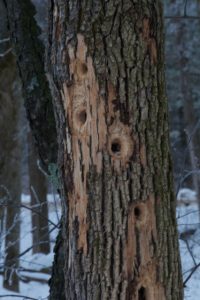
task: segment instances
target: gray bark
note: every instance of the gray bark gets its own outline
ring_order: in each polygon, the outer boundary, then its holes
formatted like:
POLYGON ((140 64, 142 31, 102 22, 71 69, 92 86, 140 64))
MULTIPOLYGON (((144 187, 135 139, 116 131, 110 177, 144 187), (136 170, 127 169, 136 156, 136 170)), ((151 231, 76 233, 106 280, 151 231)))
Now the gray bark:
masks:
POLYGON ((64 229, 65 277, 65 299, 132 299, 136 300, 147 299, 182 299, 182 283, 175 214, 171 160, 169 150, 167 104, 165 90, 163 42, 163 29, 162 8, 159 1, 68 1, 51 0, 49 7, 49 23, 48 69, 53 95, 58 134, 60 175, 62 182, 64 229))
POLYGON ((34 17, 36 13, 34 5, 28 0, 20 1, 16 0, 8 1, 5 0, 7 10, 9 27, 14 48, 16 54, 18 67, 23 86, 23 90, 27 115, 42 163, 44 168, 48 171, 48 164, 54 162, 55 164, 57 157, 57 147, 55 122, 52 105, 51 96, 44 69, 44 56, 45 50, 41 40, 39 38, 41 31, 37 25, 34 17))

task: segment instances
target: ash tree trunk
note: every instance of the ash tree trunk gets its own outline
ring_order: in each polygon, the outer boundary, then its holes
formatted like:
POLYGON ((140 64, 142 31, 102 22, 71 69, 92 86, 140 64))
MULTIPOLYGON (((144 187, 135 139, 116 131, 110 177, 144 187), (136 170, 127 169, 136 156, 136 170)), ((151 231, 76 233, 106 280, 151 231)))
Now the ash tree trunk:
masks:
POLYGON ((182 283, 176 226, 171 160, 169 150, 167 104, 165 92, 162 7, 159 1, 120 0, 100 1, 62 1, 50 0, 49 5, 49 41, 47 59, 48 75, 52 90, 57 127, 59 150, 59 165, 62 188, 62 196, 65 201, 63 213, 64 223, 65 285, 65 299, 130 299, 139 300, 182 299, 182 283))

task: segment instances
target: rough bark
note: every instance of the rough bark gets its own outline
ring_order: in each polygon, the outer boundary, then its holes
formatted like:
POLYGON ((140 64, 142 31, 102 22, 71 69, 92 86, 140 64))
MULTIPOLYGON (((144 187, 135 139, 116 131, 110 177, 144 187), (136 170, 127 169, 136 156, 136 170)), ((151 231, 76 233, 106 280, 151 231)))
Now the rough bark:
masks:
POLYGON ((44 69, 44 47, 41 40, 39 38, 41 31, 37 25, 34 17, 36 13, 34 5, 28 0, 18 1, 20 0, 4 0, 7 8, 8 18, 8 22, 15 51, 17 58, 17 62, 21 79, 22 80, 25 103, 27 114, 40 157, 44 168, 48 170, 47 163, 54 162, 55 164, 57 157, 57 146, 55 120, 53 112, 52 103, 50 92, 44 69))
POLYGON ((47 189, 47 183, 45 175, 41 171, 38 166, 38 162, 39 158, 36 151, 31 132, 29 132, 28 141, 29 149, 28 154, 29 176, 30 188, 31 202, 31 206, 35 209, 32 212, 32 227, 33 253, 44 253, 46 254, 50 252, 50 246, 48 216, 48 212, 47 189))
MULTIPOLYGON (((52 107, 52 101, 44 70, 44 47, 39 38, 40 36, 40 31, 35 21, 34 17, 36 12, 34 7, 30 0, 20 0, 22 1, 14 0, 4 0, 7 6, 8 20, 12 38, 13 45, 16 53, 19 70, 23 85, 25 104, 27 112, 27 116, 29 120, 33 135, 36 141, 36 145, 41 159, 43 163, 43 167, 48 171, 48 163, 56 163, 57 159, 57 145, 55 120, 52 107)), ((64 264, 58 256, 62 249, 59 252, 57 246, 56 257, 55 261, 59 261, 60 265, 58 265, 54 264, 53 270, 60 272, 60 266, 64 264)))
POLYGON ((49 300, 53 300, 57 299, 62 300, 66 300, 65 293, 64 284, 65 286, 64 277, 64 270, 63 266, 64 260, 64 245, 63 240, 64 242, 63 235, 63 230, 62 225, 56 240, 56 244, 54 248, 54 253, 55 253, 51 279, 49 280, 50 290, 49 300))
POLYGON ((65 254, 65 299, 156 299, 182 299, 182 284, 176 225, 171 161, 169 151, 167 105, 165 90, 163 44, 163 30, 162 9, 159 1, 131 1, 127 0, 95 1, 63 1, 51 0, 49 7, 49 21, 48 72, 53 94, 58 132, 60 175, 62 179, 62 191, 65 202, 64 208, 65 254))

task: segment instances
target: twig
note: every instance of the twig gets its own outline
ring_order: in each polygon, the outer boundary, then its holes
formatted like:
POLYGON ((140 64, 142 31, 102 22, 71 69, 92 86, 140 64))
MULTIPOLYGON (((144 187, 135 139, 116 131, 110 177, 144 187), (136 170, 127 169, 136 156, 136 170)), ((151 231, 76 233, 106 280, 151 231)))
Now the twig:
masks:
POLYGON ((34 197, 35 197, 36 201, 38 204, 39 206, 40 204, 40 202, 37 194, 34 187, 31 185, 31 188, 30 188, 32 192, 34 197))
POLYGON ((183 240, 185 241, 188 251, 192 259, 195 266, 197 266, 197 264, 195 260, 194 256, 191 249, 190 250, 189 244, 187 240, 188 239, 183 240))
POLYGON ((200 223, 200 222, 196 222, 198 223, 186 223, 178 224, 178 226, 186 226, 186 225, 190 226, 195 225, 199 225, 200 223))
POLYGON ((198 213, 199 211, 200 210, 196 210, 189 212, 179 216, 177 216, 177 220, 184 217, 194 213, 198 213))
POLYGON ((185 0, 184 9, 184 17, 187 17, 187 0, 185 0))
POLYGON ((197 265, 193 267, 191 272, 185 280, 184 279, 183 286, 186 287, 186 284, 197 269, 200 265, 200 263, 197 264, 197 265))
POLYGON ((21 204, 20 207, 27 209, 34 212, 34 213, 38 215, 44 219, 45 219, 55 227, 59 228, 59 226, 49 219, 47 218, 37 211, 33 209, 28 207, 25 205, 21 204))
POLYGON ((6 55, 12 51, 12 48, 9 48, 9 49, 4 52, 5 53, 0 53, 0 58, 2 58, 6 56, 6 55))
POLYGON ((182 15, 184 16, 179 15, 181 16, 175 16, 177 15, 171 16, 168 15, 163 17, 166 19, 173 19, 177 20, 182 19, 189 19, 196 20, 200 20, 200 16, 187 16, 189 15, 186 16, 182 15))
POLYGON ((17 205, 9 203, 5 204, 5 203, 1 204, 0 203, 0 207, 1 205, 4 206, 10 206, 8 205, 12 206, 16 206, 14 207, 18 206, 22 208, 28 209, 29 210, 40 216, 42 218, 46 220, 55 227, 58 228, 59 228, 59 225, 55 224, 54 222, 47 218, 43 215, 37 211, 23 204, 17 205))
POLYGON ((5 43, 11 40, 10 39, 9 37, 7 38, 5 38, 0 40, 0 44, 5 43))
POLYGON ((16 257, 20 257, 24 255, 37 245, 46 244, 50 243, 48 242, 50 241, 43 241, 45 242, 41 242, 34 244, 25 250, 16 257))
MULTIPOLYGON (((5 295, 0 295, 0 298, 7 297, 14 297, 26 299, 33 300, 39 300, 35 298, 34 298, 21 295, 9 294, 5 295)), ((42 298, 45 299, 47 298, 42 298)))

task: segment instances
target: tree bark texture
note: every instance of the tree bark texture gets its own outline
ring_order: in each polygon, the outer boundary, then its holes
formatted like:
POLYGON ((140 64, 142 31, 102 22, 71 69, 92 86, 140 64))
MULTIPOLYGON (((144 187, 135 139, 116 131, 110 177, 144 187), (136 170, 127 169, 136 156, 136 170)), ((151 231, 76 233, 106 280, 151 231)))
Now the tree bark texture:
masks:
POLYGON ((7 8, 8 20, 12 40, 17 58, 17 62, 21 79, 22 81, 25 103, 27 114, 40 157, 44 168, 48 171, 48 164, 54 162, 55 164, 57 157, 57 146, 55 120, 54 116, 50 91, 44 70, 44 47, 40 38, 41 31, 37 25, 34 17, 36 13, 34 6, 30 0, 12 0, 10 1, 4 0, 7 8))
POLYGON ((52 269, 52 273, 51 277, 49 281, 50 291, 49 300, 55 300, 57 299, 62 300, 66 300, 65 293, 64 284, 65 286, 64 275, 64 248, 63 229, 62 223, 61 221, 61 226, 59 230, 59 233, 56 240, 56 244, 54 248, 54 260, 52 269))
POLYGON ((58 132, 59 154, 59 167, 61 171, 63 196, 66 200, 64 208, 65 250, 65 299, 132 299, 139 300, 182 299, 182 284, 176 225, 171 161, 169 151, 167 104, 165 92, 162 8, 159 1, 131 1, 127 0, 95 1, 64 1, 51 0, 49 7, 49 32, 48 63, 49 79, 52 87, 58 132))

